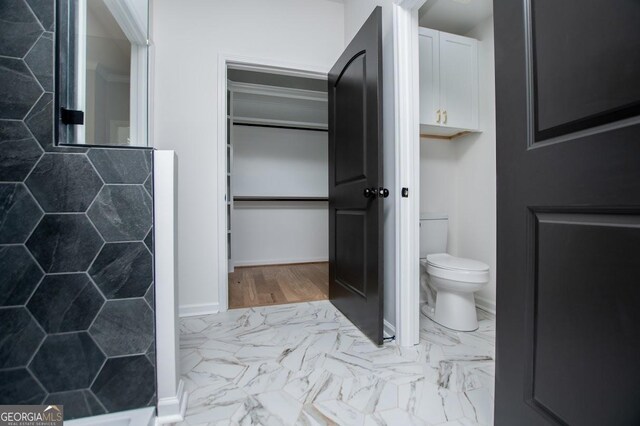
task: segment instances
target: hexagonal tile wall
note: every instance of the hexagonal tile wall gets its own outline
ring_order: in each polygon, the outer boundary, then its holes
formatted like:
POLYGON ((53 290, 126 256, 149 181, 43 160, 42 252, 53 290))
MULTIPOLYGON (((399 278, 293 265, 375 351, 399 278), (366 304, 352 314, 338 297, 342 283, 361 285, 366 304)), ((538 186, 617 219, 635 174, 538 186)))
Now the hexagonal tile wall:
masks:
POLYGON ((45 272, 51 273, 60 272, 83 272, 87 270, 103 244, 103 240, 84 214, 47 214, 38 225, 26 243, 28 248, 45 272))
POLYGON ((140 150, 108 149, 93 149, 89 151, 88 156, 105 182, 106 183, 135 184, 143 184, 150 174, 151 170, 151 159, 147 152, 140 150))
POLYGON ((53 91, 53 33, 43 33, 31 49, 24 59, 26 64, 36 77, 41 86, 47 91, 53 91))
POLYGON ((15 306, 25 304, 42 277, 43 273, 33 258, 28 252, 24 246, 0 246, 0 306, 15 306))
POLYGON ((43 93, 42 89, 22 60, 0 57, 0 118, 5 119, 15 119, 22 120, 43 93))
POLYGON ((0 309, 0 344, 0 368, 6 368, 25 367, 44 338, 45 334, 38 326, 24 307, 0 309))
POLYGON ((23 181, 41 156, 43 151, 26 127, 22 121, 4 121, 0 126, 0 165, 0 181, 4 181, 19 182, 23 181))
POLYGON ((86 332, 49 335, 40 347, 30 364, 29 369, 49 393, 71 390, 85 389, 90 386, 103 364, 105 356, 86 332))
POLYGON ((26 306, 47 333, 56 333, 87 330, 104 303, 104 299, 85 273, 73 273, 46 276, 40 284, 26 306))
POLYGON ((106 412, 104 408, 99 403, 96 398, 90 390, 79 390, 75 391, 69 391, 49 394, 45 399, 44 404, 64 405, 64 414, 65 420, 70 420, 78 418, 103 414, 106 412))
POLYGON ((153 280, 153 272, 152 257, 144 243, 135 242, 133 243, 107 243, 102 249, 100 253, 89 270, 89 274, 105 296, 109 299, 143 297, 153 280))
POLYGON ((44 402, 65 404, 65 419, 84 417, 122 409, 146 406, 155 393, 155 374, 150 359, 155 360, 152 269, 152 151, 55 145, 54 82, 54 0, 13 0, 0 3, 0 404, 39 404, 44 402), (102 292, 86 273, 106 242, 86 214, 106 181, 115 188, 104 191, 94 217, 108 240, 122 242, 120 249, 105 249, 92 271, 110 298, 138 297, 106 309, 95 332, 102 337, 102 345, 109 347, 114 341, 112 354, 137 350, 142 358, 110 363, 101 378, 100 392, 109 408, 105 407, 89 388, 106 360, 106 355, 87 331, 106 302, 102 292), (122 384, 140 394, 119 403, 116 389, 122 384), (130 308, 137 310, 132 315, 122 311, 130 308), (131 366, 145 373, 130 373, 131 366))
POLYGON ((152 384, 155 380, 153 367, 145 355, 108 359, 91 388, 96 396, 109 411, 115 411, 126 410, 147 405, 154 394, 152 384))
POLYGON ((100 178, 85 155, 79 154, 66 154, 48 153, 41 158, 25 182, 45 212, 85 212, 100 190, 103 184, 100 178))
POLYGON ((0 22, 2 22, 2 26, 0 26, 0 39, 4 42, 0 44, 0 55, 12 57, 21 58, 25 55, 43 31, 43 29, 36 18, 31 12, 29 8, 24 2, 4 2, 0 3, 0 22))
POLYGON ((23 404, 27 405, 36 404, 41 404, 47 393, 26 369, 12 369, 10 370, 0 370, 0 405, 8 405, 23 404))
POLYGON ((24 243, 31 233, 43 214, 40 208, 24 186, 23 184, 5 183, 0 183, 0 244, 24 243))
POLYGON ((106 302, 89 331, 100 347, 109 357, 145 353, 153 341, 154 332, 153 327, 153 313, 143 298, 137 299, 113 300, 106 302))
POLYGON ((88 216, 107 242, 128 241, 139 241, 144 239, 151 227, 152 221, 152 200, 148 193, 139 185, 105 185, 88 211, 88 216))

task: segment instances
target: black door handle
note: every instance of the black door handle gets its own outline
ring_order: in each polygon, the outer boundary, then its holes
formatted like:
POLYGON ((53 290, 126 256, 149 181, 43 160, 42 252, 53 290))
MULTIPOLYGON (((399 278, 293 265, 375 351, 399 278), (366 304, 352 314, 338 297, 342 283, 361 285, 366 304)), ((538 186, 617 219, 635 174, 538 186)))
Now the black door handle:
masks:
POLYGON ((378 194, 378 189, 376 188, 365 188, 363 192, 364 197, 367 198, 376 198, 378 194))
POLYGON ((383 198, 387 198, 389 195, 389 190, 386 188, 380 187, 378 191, 379 197, 383 198))

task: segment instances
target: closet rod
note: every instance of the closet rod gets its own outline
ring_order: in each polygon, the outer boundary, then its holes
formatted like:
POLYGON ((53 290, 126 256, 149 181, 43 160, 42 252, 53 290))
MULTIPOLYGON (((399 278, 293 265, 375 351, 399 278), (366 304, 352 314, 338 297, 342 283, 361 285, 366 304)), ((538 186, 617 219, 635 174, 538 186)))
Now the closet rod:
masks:
POLYGON ((328 197, 289 197, 285 196, 281 197, 275 196, 234 196, 233 199, 235 201, 328 201, 328 197))
POLYGON ((328 132, 328 129, 312 128, 295 126, 279 125, 270 124, 248 123, 234 122, 233 125, 240 126, 259 127, 274 128, 285 129, 302 130, 315 131, 324 132, 328 132))

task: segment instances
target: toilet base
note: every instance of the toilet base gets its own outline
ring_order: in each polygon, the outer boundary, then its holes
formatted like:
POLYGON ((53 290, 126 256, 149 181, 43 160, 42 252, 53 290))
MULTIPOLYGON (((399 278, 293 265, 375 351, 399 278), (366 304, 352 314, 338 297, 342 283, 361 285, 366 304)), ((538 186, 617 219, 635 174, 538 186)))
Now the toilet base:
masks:
POLYGON ((421 312, 430 319, 442 326, 457 331, 468 332, 478 330, 478 325, 474 294, 471 292, 460 292, 444 291, 440 289, 437 292, 435 309, 425 303, 421 308, 421 312))

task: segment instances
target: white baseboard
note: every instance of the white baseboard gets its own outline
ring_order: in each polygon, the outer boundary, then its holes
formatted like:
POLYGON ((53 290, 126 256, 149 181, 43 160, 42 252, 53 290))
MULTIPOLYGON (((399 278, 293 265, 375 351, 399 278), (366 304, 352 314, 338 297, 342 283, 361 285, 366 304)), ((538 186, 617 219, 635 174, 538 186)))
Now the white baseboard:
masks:
POLYGON ((395 326, 385 319, 384 321, 383 319, 383 333, 384 337, 391 337, 395 336, 396 330, 395 331, 395 326))
POLYGON ((496 302, 476 295, 475 297, 476 305, 477 307, 486 311, 494 315, 496 314, 496 302))
POLYGON ((315 258, 309 258, 287 259, 261 260, 246 260, 242 261, 234 260, 233 263, 233 267, 252 266, 281 265, 286 264, 311 263, 328 262, 328 258, 324 257, 319 257, 315 258))
POLYGON ((188 393, 185 389, 183 380, 180 380, 178 386, 175 396, 166 398, 159 398, 157 409, 156 425, 177 423, 183 421, 186 412, 188 400, 188 393))
POLYGON ((202 304, 180 305, 179 308, 179 317, 183 317, 200 316, 205 315, 214 314, 219 312, 219 303, 210 303, 208 304, 202 304))
POLYGON ((124 425, 147 426, 154 426, 155 422, 155 407, 145 407, 147 408, 136 409, 113 413, 70 420, 64 420, 64 426, 120 426, 124 425))

